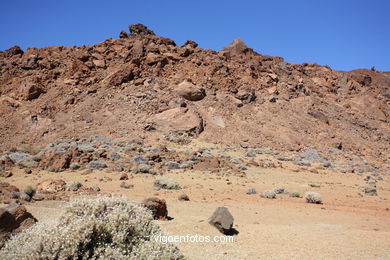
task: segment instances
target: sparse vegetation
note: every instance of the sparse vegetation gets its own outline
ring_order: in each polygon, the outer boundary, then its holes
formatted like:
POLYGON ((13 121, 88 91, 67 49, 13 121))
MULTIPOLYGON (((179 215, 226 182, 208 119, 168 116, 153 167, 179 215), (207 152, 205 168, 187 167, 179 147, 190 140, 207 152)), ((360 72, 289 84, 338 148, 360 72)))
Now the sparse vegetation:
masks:
POLYGON ((25 192, 28 196, 32 197, 34 196, 36 192, 36 188, 31 186, 27 186, 24 190, 24 194, 25 192))
POLYGON ((322 198, 320 194, 316 192, 306 192, 304 197, 306 202, 308 203, 317 204, 322 204, 322 198))
POLYGON ((276 194, 274 190, 268 190, 264 191, 261 195, 261 197, 269 199, 274 199, 276 198, 276 194))
POLYGON ((23 231, 7 242, 0 252, 0 259, 157 259, 184 259, 178 248, 171 244, 162 244, 154 241, 153 237, 161 234, 159 227, 152 222, 153 218, 150 211, 141 206, 127 202, 120 198, 108 197, 99 197, 94 199, 84 198, 73 201, 61 217, 51 222, 40 222, 28 229, 23 231))
POLYGON ((289 192, 289 196, 295 198, 299 198, 300 197, 300 193, 295 191, 291 192, 289 192))
POLYGON ((41 152, 43 149, 42 147, 30 146, 26 146, 28 147, 24 147, 19 150, 27 153, 28 153, 32 155, 35 155, 41 152))

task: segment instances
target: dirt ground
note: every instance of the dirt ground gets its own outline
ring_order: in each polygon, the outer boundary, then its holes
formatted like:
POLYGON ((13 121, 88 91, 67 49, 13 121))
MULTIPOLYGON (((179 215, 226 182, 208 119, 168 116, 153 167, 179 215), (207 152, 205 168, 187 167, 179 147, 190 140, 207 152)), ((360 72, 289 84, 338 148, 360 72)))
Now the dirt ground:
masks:
MULTIPOLYGON (((388 176, 378 183, 378 196, 365 196, 360 188, 364 183, 363 178, 354 174, 345 174, 323 171, 317 174, 303 171, 295 172, 288 167, 275 169, 249 168, 246 177, 234 176, 223 176, 217 173, 176 170, 169 173, 165 176, 176 180, 182 185, 182 190, 163 190, 157 191, 153 189, 153 181, 159 176, 145 175, 131 175, 127 182, 135 187, 127 190, 120 188, 120 173, 105 171, 96 171, 88 175, 82 175, 78 172, 51 173, 44 171, 29 175, 16 171, 7 181, 20 188, 45 179, 58 177, 66 181, 79 181, 86 186, 98 185, 102 189, 101 193, 109 193, 125 195, 131 201, 139 202, 146 197, 155 196, 167 200, 169 215, 173 220, 156 222, 170 235, 190 235, 217 236, 221 235, 216 229, 208 224, 207 220, 217 206, 226 206, 234 217, 234 227, 239 233, 235 235, 233 243, 178 243, 177 245, 189 259, 362 259, 390 259, 390 184, 388 176), (306 204, 303 198, 292 198, 285 194, 278 194, 276 200, 261 198, 259 194, 247 195, 244 189, 254 187, 258 193, 271 188, 284 188, 288 191, 297 191, 302 195, 307 191, 320 192, 324 201, 323 205, 306 204), (190 201, 178 201, 178 195, 185 193, 190 197, 190 201), (110 177, 113 181, 103 182, 98 180, 104 177, 110 177)), ((53 201, 43 201, 27 205, 28 210, 40 220, 58 216, 63 208, 65 202, 53 201)))

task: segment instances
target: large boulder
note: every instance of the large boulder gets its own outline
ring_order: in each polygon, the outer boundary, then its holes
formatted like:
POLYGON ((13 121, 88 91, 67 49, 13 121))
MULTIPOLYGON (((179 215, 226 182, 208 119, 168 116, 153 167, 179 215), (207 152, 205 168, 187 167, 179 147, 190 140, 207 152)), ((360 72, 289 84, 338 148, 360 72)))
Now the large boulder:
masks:
POLYGON ((232 230, 234 219, 232 215, 226 207, 218 207, 209 219, 209 223, 218 229, 221 233, 226 234, 230 234, 232 230))
POLYGON ((190 101, 197 101, 201 100, 206 96, 205 91, 204 89, 197 86, 192 83, 187 81, 184 81, 182 82, 174 88, 175 93, 179 96, 184 98, 190 101))
POLYGON ((125 65, 109 75, 107 77, 104 81, 110 86, 118 86, 124 83, 126 83, 134 79, 135 76, 134 71, 134 67, 131 65, 125 65))
POLYGON ((50 171, 55 172, 59 172, 64 171, 64 170, 69 168, 70 166, 71 161, 72 157, 72 153, 58 153, 55 151, 50 151, 46 153, 41 157, 40 166, 50 171))
POLYGON ((200 134, 203 130, 203 121, 201 117, 194 111, 190 109, 181 107, 170 109, 152 116, 147 120, 153 127, 160 131, 165 132, 184 132, 195 135, 200 134))
POLYGON ((4 244, 5 240, 12 234, 28 227, 34 224, 37 220, 28 212, 24 206, 14 203, 13 203, 3 208, 0 208, 0 249, 4 244))
POLYGON ((25 83, 20 86, 20 95, 23 100, 29 101, 35 99, 37 99, 41 94, 45 93, 45 90, 41 87, 36 84, 32 83, 25 83))
POLYGON ((154 197, 150 197, 144 200, 143 199, 142 205, 152 211, 152 212, 154 219, 162 220, 166 220, 168 215, 167 206, 166 207, 166 202, 165 200, 154 197))

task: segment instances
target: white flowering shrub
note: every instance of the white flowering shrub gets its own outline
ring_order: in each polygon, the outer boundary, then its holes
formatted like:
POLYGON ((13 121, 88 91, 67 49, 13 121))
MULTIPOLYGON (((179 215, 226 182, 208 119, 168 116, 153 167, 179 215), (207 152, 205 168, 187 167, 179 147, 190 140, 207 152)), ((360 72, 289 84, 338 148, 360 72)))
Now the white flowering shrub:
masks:
POLYGON ((320 194, 316 192, 306 192, 304 197, 306 202, 308 203, 317 204, 322 204, 322 198, 320 194))
POLYGON ((129 259, 185 259, 178 248, 171 244, 162 244, 155 241, 153 237, 162 235, 158 226, 152 222, 153 218, 150 211, 139 205, 127 202, 121 198, 105 197, 84 198, 73 201, 62 216, 52 221, 46 222, 40 222, 30 228, 23 231, 7 242, 0 252, 0 259, 8 260, 15 259, 25 260, 46 259, 110 259, 114 260, 129 259))

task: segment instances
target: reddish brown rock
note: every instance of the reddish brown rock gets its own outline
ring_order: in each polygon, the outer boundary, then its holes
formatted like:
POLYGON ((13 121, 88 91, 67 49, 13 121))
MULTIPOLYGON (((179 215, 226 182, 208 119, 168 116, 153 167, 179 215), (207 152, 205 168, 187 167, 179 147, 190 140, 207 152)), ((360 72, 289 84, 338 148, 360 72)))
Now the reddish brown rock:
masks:
POLYGON ((152 197, 145 199, 142 203, 142 205, 146 207, 150 210, 151 210, 153 215, 154 219, 162 220, 166 220, 168 215, 167 206, 166 207, 166 202, 165 200, 154 197, 152 197))
POLYGON ((62 191, 65 191, 66 187, 66 182, 60 179, 54 180, 56 179, 47 179, 37 184, 37 192, 40 193, 54 193, 62 191))
POLYGON ((24 206, 14 203, 0 209, 0 248, 3 246, 5 241, 10 235, 18 232, 33 225, 37 220, 28 212, 24 206))
POLYGON ((41 94, 45 93, 44 89, 37 85, 38 84, 28 83, 24 83, 26 84, 22 84, 20 88, 20 95, 23 100, 27 100, 28 101, 38 98, 41 94))
POLYGON ((201 100, 206 96, 205 91, 204 89, 197 86, 188 81, 184 81, 174 88, 174 90, 177 95, 182 97, 190 101, 197 101, 201 100))
POLYGON ((52 151, 45 153, 42 157, 40 162, 40 166, 50 171, 55 172, 59 172, 64 171, 64 170, 69 168, 72 158, 72 153, 59 154, 54 151, 52 151))
POLYGON ((165 132, 174 132, 176 131, 181 132, 185 132, 197 135, 203 131, 203 121, 201 117, 194 111, 187 108, 177 107, 179 108, 170 109, 158 114, 156 114, 149 118, 148 122, 155 126, 157 130, 165 132))

